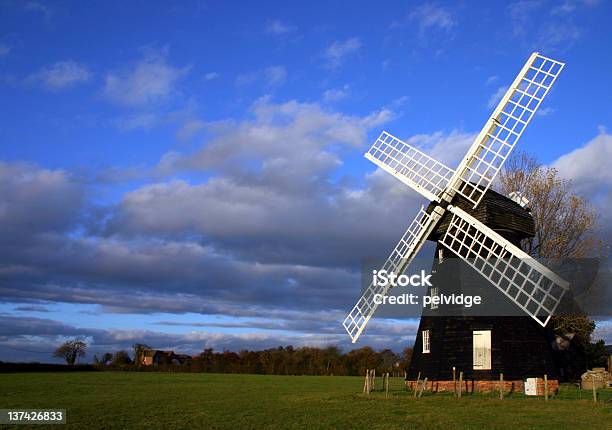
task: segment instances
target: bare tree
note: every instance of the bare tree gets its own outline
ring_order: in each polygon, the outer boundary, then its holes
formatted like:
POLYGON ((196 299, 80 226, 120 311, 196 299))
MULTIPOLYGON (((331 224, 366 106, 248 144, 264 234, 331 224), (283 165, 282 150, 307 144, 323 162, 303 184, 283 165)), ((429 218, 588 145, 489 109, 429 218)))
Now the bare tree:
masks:
MULTIPOLYGON (((571 182, 560 177, 556 169, 543 166, 534 157, 523 152, 518 152, 509 159, 500 173, 498 191, 506 195, 512 192, 519 192, 529 200, 528 206, 534 219, 536 232, 533 238, 525 239, 521 244, 524 251, 536 258, 581 258, 596 255, 598 242, 594 234, 597 219, 595 211, 589 203, 582 198, 572 193, 571 182)), ((595 323, 583 314, 553 316, 552 321, 553 330, 559 335, 576 334, 583 345, 588 345, 595 323)))
POLYGON ((592 206, 582 198, 572 193, 571 182, 560 177, 556 169, 542 166, 534 157, 523 152, 519 152, 508 160, 504 169, 500 172, 499 191, 506 195, 514 191, 522 193, 529 201, 529 206, 535 222, 536 234, 533 238, 527 239, 522 244, 523 249, 530 255, 540 258, 580 258, 590 256, 595 252, 597 243, 594 234, 597 218, 592 206))
POLYGON ((61 345, 54 351, 53 356, 62 358, 70 365, 74 365, 78 357, 84 356, 87 345, 84 341, 76 339, 75 340, 67 341, 61 345))

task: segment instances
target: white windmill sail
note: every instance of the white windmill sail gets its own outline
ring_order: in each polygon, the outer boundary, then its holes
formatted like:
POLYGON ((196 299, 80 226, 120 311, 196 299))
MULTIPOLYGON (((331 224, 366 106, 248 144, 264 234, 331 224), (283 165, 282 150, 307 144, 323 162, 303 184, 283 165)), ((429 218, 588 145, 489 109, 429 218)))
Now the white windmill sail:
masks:
POLYGON ((471 266, 541 325, 545 326, 555 311, 569 286, 568 282, 537 261, 494 231, 458 207, 448 206, 447 209, 453 214, 449 227, 440 242, 471 266))
MULTIPOLYGON (((457 192, 477 206, 495 178, 563 68, 564 63, 542 56, 535 52, 529 58, 479 134, 455 171, 415 148, 386 132, 382 133, 365 156, 381 168, 430 200, 439 204, 430 215, 421 210, 383 267, 390 273, 402 274, 444 213, 446 204, 451 203, 457 192)), ((567 282, 462 210, 448 205, 448 209, 453 213, 452 223, 442 242, 470 264, 526 312, 541 324, 545 326, 556 309, 567 287, 567 282), (469 256, 478 247, 487 246, 488 256, 496 260, 508 258, 517 265, 498 266, 490 264, 478 254, 477 264, 469 256), (467 237, 474 241, 474 246, 465 245, 467 237), (463 238, 458 249, 459 237, 463 238), (499 280, 496 275, 502 270, 499 280)), ((390 288, 370 285, 360 298, 343 323, 354 344, 377 307, 373 299, 376 294, 386 295, 390 288)))
MULTIPOLYGON (((381 269, 386 270, 389 274, 393 273, 397 275, 401 275, 417 253, 441 217, 443 212, 441 208, 437 207, 429 215, 422 207, 421 209, 381 269)), ((344 320, 343 325, 349 334, 353 343, 357 340, 369 320, 379 305, 375 303, 374 299, 377 294, 386 295, 391 287, 390 285, 385 286, 375 285, 371 283, 361 296, 349 314, 344 320)))
POLYGON ((457 169, 451 183, 451 187, 470 201, 476 207, 490 186, 531 120, 564 66, 564 63, 542 56, 535 52, 529 58, 481 131, 457 169))
POLYGON ((384 130, 364 157, 432 201, 440 201, 440 196, 445 189, 454 173, 453 170, 424 153, 388 133, 384 130))

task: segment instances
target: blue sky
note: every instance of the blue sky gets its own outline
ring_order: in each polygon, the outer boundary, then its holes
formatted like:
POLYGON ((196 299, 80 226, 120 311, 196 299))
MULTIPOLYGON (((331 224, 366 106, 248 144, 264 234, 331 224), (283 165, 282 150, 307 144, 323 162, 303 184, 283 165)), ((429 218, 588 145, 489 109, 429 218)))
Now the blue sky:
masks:
MULTIPOLYGON (((85 336, 95 351, 123 348, 140 339, 159 347, 196 352, 207 345, 215 349, 333 343, 349 347, 339 322, 359 291, 359 261, 387 254, 422 202, 413 193, 381 174, 361 155, 383 128, 454 166, 532 50, 568 64, 519 145, 575 182, 576 190, 604 209, 611 202, 609 165, 612 161, 612 108, 611 3, 602 1, 529 1, 510 2, 386 2, 384 7, 363 1, 349 4, 185 2, 175 4, 0 1, 0 221, 3 225, 0 270, 0 359, 22 358, 47 359, 47 353, 62 337, 85 336)), ((414 339, 415 321, 374 320, 363 341, 378 347, 402 348, 414 339)), ((609 238, 612 220, 603 210, 600 222, 601 235, 609 238)), ((609 329, 599 334, 612 340, 609 329)))

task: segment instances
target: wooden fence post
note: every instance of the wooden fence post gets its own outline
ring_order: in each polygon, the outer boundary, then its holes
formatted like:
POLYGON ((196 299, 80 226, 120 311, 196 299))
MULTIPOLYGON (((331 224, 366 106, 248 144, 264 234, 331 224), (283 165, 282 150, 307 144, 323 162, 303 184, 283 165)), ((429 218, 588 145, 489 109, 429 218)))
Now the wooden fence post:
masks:
POLYGON ((389 373, 386 374, 385 392, 385 396, 388 397, 389 383, 389 373))
POLYGON ((499 391, 500 400, 503 400, 504 396, 504 386, 503 373, 500 373, 500 388, 499 386, 500 393, 499 391))
POLYGON ((367 393, 366 392, 367 384, 367 368, 366 370, 366 374, 364 382, 363 390, 363 394, 367 393))
POLYGON ((453 381, 453 394, 455 398, 457 396, 456 377, 456 369, 454 365, 452 369, 453 381))
POLYGON ((376 373, 376 369, 373 369, 372 372, 373 372, 372 375, 372 389, 374 392, 375 388, 375 381, 376 373))
POLYGON ((597 402, 597 393, 595 385, 595 379, 593 374, 591 374, 592 378, 592 383, 593 397, 593 401, 596 402, 597 402))
POLYGON ((548 401, 548 383, 547 374, 545 374, 544 377, 544 387, 545 401, 548 401))
POLYGON ((458 398, 461 398, 462 394, 462 387, 463 373, 464 372, 460 371, 459 376, 459 387, 458 398))
POLYGON ((424 390, 426 387, 427 382, 428 378, 426 377, 424 380, 419 393, 418 397, 421 398, 424 390))
POLYGON ((414 389, 414 396, 416 399, 417 393, 417 391, 419 383, 421 372, 418 372, 418 374, 414 389))

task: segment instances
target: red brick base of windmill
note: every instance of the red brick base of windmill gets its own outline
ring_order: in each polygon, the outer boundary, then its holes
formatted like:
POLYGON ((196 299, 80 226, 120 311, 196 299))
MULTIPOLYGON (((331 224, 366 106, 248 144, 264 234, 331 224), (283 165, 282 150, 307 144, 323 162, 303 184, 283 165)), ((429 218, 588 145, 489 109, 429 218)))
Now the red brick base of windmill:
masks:
MULTIPOLYGON (((462 393, 473 393, 499 391, 500 387, 500 380, 464 380, 462 383, 462 393)), ((442 381, 430 381, 428 380, 424 389, 425 391, 438 392, 454 392, 455 388, 459 392, 459 381, 446 380, 442 381)), ((503 389, 505 394, 518 393, 524 393, 524 380, 509 381, 503 380, 503 389)), ((545 382, 543 378, 537 378, 536 390, 537 396, 545 396, 545 382)), ((548 391, 549 395, 555 394, 559 388, 559 384, 558 380, 548 380, 548 391)), ((414 390, 417 381, 409 381, 405 381, 407 389, 414 390)), ((419 383, 419 389, 422 387, 423 379, 419 383)))

